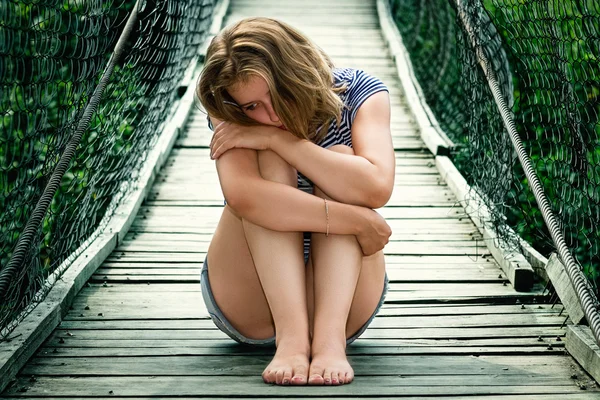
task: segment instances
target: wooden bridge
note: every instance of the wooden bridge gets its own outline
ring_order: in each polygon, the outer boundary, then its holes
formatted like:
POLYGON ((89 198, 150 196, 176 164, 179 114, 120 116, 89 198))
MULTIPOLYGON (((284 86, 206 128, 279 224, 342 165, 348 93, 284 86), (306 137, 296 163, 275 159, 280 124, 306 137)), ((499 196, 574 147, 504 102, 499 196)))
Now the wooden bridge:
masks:
POLYGON ((392 131, 397 163, 396 187, 388 205, 380 210, 394 231, 386 252, 390 290, 382 310, 366 333, 347 349, 357 377, 352 384, 338 387, 279 387, 262 383, 261 373, 275 352, 271 349, 251 349, 234 343, 214 326, 205 310, 198 281, 205 253, 222 210, 222 196, 207 148, 211 134, 203 114, 194 111, 123 243, 104 262, 76 298, 68 314, 20 372, 16 381, 2 394, 3 398, 77 398, 320 397, 486 398, 501 399, 599 399, 598 386, 564 350, 565 316, 562 305, 552 306, 540 285, 527 292, 516 292, 484 244, 481 235, 435 167, 434 157, 427 149, 408 110, 393 62, 382 37, 374 1, 361 0, 331 1, 307 0, 283 4, 276 0, 232 0, 224 24, 252 15, 277 17, 301 29, 326 50, 338 66, 359 67, 382 79, 389 86, 392 103, 392 131))

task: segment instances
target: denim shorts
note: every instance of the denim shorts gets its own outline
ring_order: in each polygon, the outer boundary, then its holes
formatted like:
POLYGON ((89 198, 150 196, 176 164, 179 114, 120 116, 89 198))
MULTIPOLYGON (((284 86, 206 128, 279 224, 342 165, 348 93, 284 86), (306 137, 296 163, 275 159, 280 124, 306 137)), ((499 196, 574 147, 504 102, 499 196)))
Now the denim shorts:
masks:
MULTIPOLYGON (((275 337, 261 340, 246 338, 229 323, 217 305, 213 295, 208 277, 208 268, 207 259, 205 258, 200 278, 201 290, 206 307, 211 318, 217 327, 235 341, 243 344, 257 346, 275 346, 275 337)), ((359 336, 363 334, 382 306, 389 287, 389 280, 386 272, 385 274, 384 288, 378 304, 374 312, 366 323, 351 337, 346 340, 346 344, 348 345, 355 341, 359 336)))

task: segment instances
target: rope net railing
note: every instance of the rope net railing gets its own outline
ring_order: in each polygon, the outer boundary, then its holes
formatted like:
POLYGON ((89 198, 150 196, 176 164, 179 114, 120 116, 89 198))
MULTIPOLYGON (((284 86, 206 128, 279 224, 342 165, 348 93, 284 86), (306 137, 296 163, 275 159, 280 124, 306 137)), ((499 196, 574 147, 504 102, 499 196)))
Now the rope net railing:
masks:
POLYGON ((556 241, 555 234, 564 237, 565 252, 572 258, 590 296, 593 310, 597 316, 600 281, 600 162, 600 2, 593 0, 390 0, 391 10, 411 58, 414 70, 427 102, 442 128, 457 146, 451 152, 453 161, 472 187, 486 202, 492 212, 489 221, 496 231, 498 240, 520 251, 518 235, 545 255, 562 247, 556 241), (540 189, 548 198, 548 209, 556 218, 555 233, 545 222, 526 174, 511 140, 511 129, 523 147, 523 154, 528 156, 540 182, 540 189))
POLYGON ((121 199, 135 188, 144 160, 154 145, 177 97, 180 82, 208 32, 217 0, 140 0, 88 1, 66 0, 5 0, 0 3, 0 339, 7 339, 19 320, 43 298, 50 288, 51 277, 57 278, 82 249, 99 234, 121 199), (89 119, 89 127, 82 131, 68 167, 48 200, 48 205, 42 219, 31 231, 31 239, 23 240, 23 232, 51 179, 82 124, 86 106, 94 103, 101 76, 112 71, 96 110, 89 119), (119 61, 115 63, 111 56, 135 5, 138 14, 119 61), (22 260, 14 255, 24 249, 22 260))

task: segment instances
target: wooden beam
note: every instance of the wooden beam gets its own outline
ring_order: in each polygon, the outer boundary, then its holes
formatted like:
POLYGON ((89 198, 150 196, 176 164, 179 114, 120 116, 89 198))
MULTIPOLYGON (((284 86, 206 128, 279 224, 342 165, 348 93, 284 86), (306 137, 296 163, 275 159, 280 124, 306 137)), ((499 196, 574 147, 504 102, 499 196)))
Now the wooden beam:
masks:
POLYGON ((596 382, 600 383, 600 346, 596 344, 590 328, 586 326, 576 325, 571 325, 567 327, 566 346, 567 350, 590 375, 594 378, 596 382))
POLYGON ((423 140, 430 151, 435 155, 441 154, 446 156, 449 148, 455 146, 440 127, 433 113, 427 104, 419 83, 414 74, 410 57, 403 43, 402 38, 394 21, 391 16, 389 5, 387 0, 377 0, 377 8, 379 20, 384 39, 388 46, 396 65, 398 76, 402 85, 402 89, 411 112, 414 116, 420 131, 423 140))
POLYGON ((562 303, 566 309, 571 320, 576 325, 580 324, 585 317, 584 311, 574 288, 564 266, 556 253, 553 253, 550 258, 546 266, 546 272, 562 303))

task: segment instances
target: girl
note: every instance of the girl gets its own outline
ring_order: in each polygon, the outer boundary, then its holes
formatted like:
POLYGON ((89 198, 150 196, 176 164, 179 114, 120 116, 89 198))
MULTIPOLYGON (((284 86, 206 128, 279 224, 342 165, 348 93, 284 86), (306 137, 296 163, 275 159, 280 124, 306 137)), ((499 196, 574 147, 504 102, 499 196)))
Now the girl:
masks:
POLYGON ((197 95, 208 113, 214 132, 210 148, 226 203, 201 272, 202 293, 211 318, 218 327, 236 341, 251 345, 276 345, 275 356, 262 375, 264 382, 280 384, 343 384, 352 382, 355 373, 346 358, 345 347, 363 333, 382 305, 387 289, 383 249, 391 233, 390 226, 372 209, 382 207, 389 199, 394 184, 395 162, 390 130, 390 108, 388 90, 379 80, 360 70, 334 68, 328 56, 299 31, 280 21, 264 18, 248 18, 224 29, 212 41, 207 51, 204 69, 197 86, 197 95))

